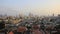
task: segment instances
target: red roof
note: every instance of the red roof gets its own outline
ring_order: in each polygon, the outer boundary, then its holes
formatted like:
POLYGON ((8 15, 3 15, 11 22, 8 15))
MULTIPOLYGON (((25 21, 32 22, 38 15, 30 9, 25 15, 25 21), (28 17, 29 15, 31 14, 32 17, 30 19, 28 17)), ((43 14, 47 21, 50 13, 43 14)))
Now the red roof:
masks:
POLYGON ((26 27, 19 27, 17 31, 19 32, 23 32, 26 31, 26 27))

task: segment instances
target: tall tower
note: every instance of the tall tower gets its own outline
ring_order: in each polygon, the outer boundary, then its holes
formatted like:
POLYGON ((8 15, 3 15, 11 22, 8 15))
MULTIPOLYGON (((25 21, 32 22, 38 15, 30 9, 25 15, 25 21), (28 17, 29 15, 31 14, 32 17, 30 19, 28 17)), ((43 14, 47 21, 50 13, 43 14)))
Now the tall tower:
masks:
POLYGON ((29 17, 33 17, 33 14, 31 13, 29 13, 29 17))
POLYGON ((53 15, 51 16, 54 16, 54 12, 53 15))

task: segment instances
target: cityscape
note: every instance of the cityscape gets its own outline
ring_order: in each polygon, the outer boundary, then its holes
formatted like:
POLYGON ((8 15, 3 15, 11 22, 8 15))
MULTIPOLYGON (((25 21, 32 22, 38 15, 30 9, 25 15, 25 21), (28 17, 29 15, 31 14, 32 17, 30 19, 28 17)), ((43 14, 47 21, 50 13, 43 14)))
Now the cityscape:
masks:
POLYGON ((0 34, 60 34, 60 0, 0 0, 0 34))
POLYGON ((57 16, 52 15, 52 16, 43 16, 43 17, 39 17, 39 16, 32 16, 32 14, 29 14, 29 16, 22 16, 22 15, 19 15, 19 17, 15 17, 15 16, 3 16, 2 15, 0 16, 0 30, 1 30, 1 32, 5 32, 5 34, 8 34, 11 33, 12 34, 12 31, 16 31, 15 33, 18 34, 17 30, 21 33, 21 32, 25 32, 24 34, 32 34, 33 32, 31 32, 31 30, 34 30, 34 29, 36 30, 37 29, 37 30, 40 30, 40 29, 43 30, 42 32, 43 32, 43 34, 51 34, 57 32, 59 28, 60 29, 60 14, 57 15, 57 16), (25 28, 27 28, 27 30, 25 28), (20 32, 20 30, 22 31, 20 32), (27 32, 25 32, 26 30, 27 32), (23 28, 21 29, 21 28, 23 28), (35 29, 35 28, 37 28, 35 29), (49 28, 51 28, 49 29, 49 28), (19 29, 19 30, 18 29, 19 29), (51 30, 50 29, 51 29, 51 30), (50 31, 49 30, 50 30, 50 31))

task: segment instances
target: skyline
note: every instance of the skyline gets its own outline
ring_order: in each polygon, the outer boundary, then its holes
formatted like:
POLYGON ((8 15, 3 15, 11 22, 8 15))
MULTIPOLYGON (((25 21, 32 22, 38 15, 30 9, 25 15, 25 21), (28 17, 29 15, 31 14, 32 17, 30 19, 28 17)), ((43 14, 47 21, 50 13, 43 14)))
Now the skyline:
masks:
POLYGON ((13 15, 19 15, 17 14, 22 13, 26 15, 30 13, 31 11, 32 14, 41 15, 39 16, 44 15, 52 15, 54 12, 55 15, 60 14, 60 0, 0 0, 0 14, 4 14, 13 15))

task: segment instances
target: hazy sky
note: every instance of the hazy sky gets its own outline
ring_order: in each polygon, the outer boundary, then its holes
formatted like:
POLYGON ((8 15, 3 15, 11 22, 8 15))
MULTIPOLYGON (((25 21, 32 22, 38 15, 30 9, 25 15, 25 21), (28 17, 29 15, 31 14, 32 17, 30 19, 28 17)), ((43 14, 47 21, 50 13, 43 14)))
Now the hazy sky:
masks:
POLYGON ((0 14, 4 14, 13 15, 19 15, 17 14, 21 13, 26 15, 30 12, 37 15, 49 15, 47 14, 52 15, 54 12, 55 15, 60 14, 60 0, 0 0, 0 14))

